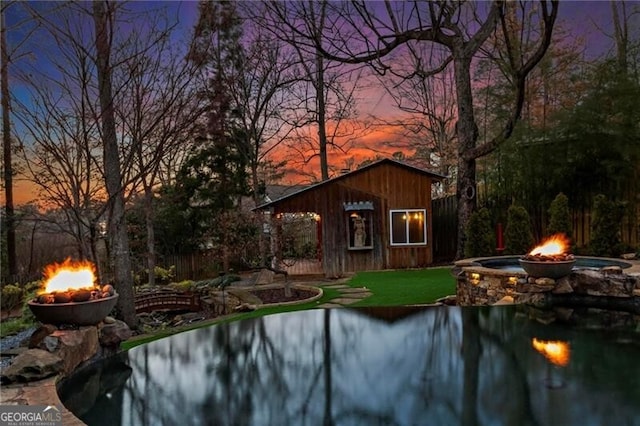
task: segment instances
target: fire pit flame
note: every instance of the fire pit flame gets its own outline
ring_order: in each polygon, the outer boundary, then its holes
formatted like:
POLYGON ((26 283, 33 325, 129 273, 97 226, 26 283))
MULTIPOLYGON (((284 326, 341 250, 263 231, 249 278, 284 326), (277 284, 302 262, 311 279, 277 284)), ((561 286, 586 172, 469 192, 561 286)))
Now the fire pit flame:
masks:
POLYGON ((529 256, 553 256, 562 255, 566 254, 569 250, 570 242, 566 235, 559 233, 554 235, 553 235, 544 241, 541 245, 537 246, 529 252, 529 256))
POLYGON ((573 254, 568 253, 570 242, 568 238, 563 234, 555 234, 536 247, 518 261, 523 268, 531 277, 545 277, 555 279, 565 276, 571 273, 575 260, 573 254))
POLYGON ((99 289, 96 283, 95 267, 90 261, 75 261, 68 258, 63 263, 54 263, 45 267, 44 272, 44 287, 38 294, 62 292, 84 289, 91 290, 99 289))

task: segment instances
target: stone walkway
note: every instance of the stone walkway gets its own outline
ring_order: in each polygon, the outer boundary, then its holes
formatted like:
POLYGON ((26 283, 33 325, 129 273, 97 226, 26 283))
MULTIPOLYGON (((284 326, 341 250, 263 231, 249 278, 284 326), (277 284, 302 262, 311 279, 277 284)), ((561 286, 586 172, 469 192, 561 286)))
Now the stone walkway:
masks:
MULTIPOLYGON (((66 426, 77 426, 85 424, 64 407, 58 397, 56 390, 56 376, 51 378, 29 383, 22 383, 0 386, 0 405, 54 405, 62 409, 63 417, 62 425, 66 426)), ((321 283, 316 283, 320 288, 337 290, 338 296, 319 306, 321 308, 341 308, 346 307, 362 300, 373 294, 366 288, 354 288, 350 287, 343 282, 334 282, 325 284, 321 283)))
POLYGON ((360 288, 352 288, 345 284, 332 284, 328 285, 320 286, 324 289, 332 289, 337 290, 340 294, 339 296, 319 306, 321 308, 339 308, 351 305, 364 299, 372 295, 370 291, 364 287, 360 288))

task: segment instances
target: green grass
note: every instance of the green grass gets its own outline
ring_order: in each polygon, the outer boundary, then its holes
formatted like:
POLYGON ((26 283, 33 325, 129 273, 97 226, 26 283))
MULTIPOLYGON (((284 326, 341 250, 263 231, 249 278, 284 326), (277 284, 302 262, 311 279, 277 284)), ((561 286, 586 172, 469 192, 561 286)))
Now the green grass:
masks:
POLYGON ((9 319, 0 323, 0 338, 2 338, 19 333, 20 332, 36 325, 32 318, 24 318, 21 317, 9 319))
POLYGON ((433 303, 438 299, 445 296, 455 294, 456 288, 455 279, 452 275, 450 266, 416 270, 405 270, 358 272, 348 284, 352 287, 367 287, 373 295, 351 306, 357 307, 374 306, 391 306, 421 304, 433 303))

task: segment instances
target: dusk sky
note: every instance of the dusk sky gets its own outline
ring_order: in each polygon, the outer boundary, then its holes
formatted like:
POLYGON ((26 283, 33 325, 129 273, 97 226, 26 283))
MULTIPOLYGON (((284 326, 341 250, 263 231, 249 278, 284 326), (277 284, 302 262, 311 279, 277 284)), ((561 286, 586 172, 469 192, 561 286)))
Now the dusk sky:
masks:
MULTIPOLYGON (((586 41, 585 59, 594 59, 599 58, 612 52, 613 46, 611 24, 611 7, 609 1, 570 1, 562 0, 560 6, 558 25, 564 28, 572 35, 584 37, 586 41)), ((138 10, 143 10, 148 8, 169 7, 172 14, 179 23, 180 35, 176 37, 176 41, 182 38, 187 39, 197 19, 198 9, 198 2, 194 1, 180 2, 153 2, 145 1, 131 3, 131 7, 138 10)), ((382 90, 378 92, 368 92, 366 101, 360 107, 363 114, 383 115, 395 110, 394 105, 386 98, 382 90)), ((12 6, 6 18, 6 23, 9 31, 7 36, 10 48, 19 40, 20 31, 12 33, 11 29, 20 20, 20 16, 15 13, 12 6)), ((20 182, 18 177, 14 193, 15 201, 19 205, 34 196, 24 182, 20 182)), ((11 86, 14 96, 20 97, 26 93, 19 83, 11 86)), ((41 43, 39 47, 48 51, 47 42, 41 43)), ((631 28, 636 31, 640 27, 636 21, 631 28)), ((34 60, 34 55, 31 55, 29 60, 34 60)), ((636 20, 640 19, 637 15, 636 20)))

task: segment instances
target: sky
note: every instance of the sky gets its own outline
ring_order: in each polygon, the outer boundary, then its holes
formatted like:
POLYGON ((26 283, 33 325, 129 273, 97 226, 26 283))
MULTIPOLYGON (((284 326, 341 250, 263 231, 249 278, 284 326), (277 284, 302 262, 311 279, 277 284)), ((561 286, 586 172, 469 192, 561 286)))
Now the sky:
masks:
MULTIPOLYGON (((571 35, 584 37, 586 41, 585 59, 591 59, 598 58, 612 51, 613 42, 611 36, 611 10, 609 1, 572 1, 562 0, 560 6, 558 24, 567 29, 571 35)), ((146 9, 168 6, 171 14, 176 19, 180 30, 176 36, 176 43, 188 38, 197 18, 198 10, 198 3, 194 1, 181 2, 171 1, 166 2, 136 1, 129 4, 132 8, 142 11, 146 9)), ((396 110, 392 100, 381 90, 377 91, 371 90, 365 94, 365 98, 360 107, 362 115, 384 115, 396 110)), ((10 7, 6 19, 6 24, 9 29, 7 36, 10 47, 15 45, 25 30, 25 26, 18 31, 12 31, 16 24, 20 22, 23 17, 10 7)), ((20 204, 34 198, 34 194, 26 182, 20 181, 18 177, 14 191, 14 203, 20 204)), ((26 93, 22 87, 18 84, 10 86, 14 96, 23 97, 26 93)), ((379 134, 372 134, 363 138, 362 145, 366 145, 384 136, 379 134)), ((39 55, 43 53, 35 51, 20 60, 37 61, 39 55)), ((39 47, 44 51, 48 50, 50 41, 46 39, 39 42, 39 47)), ((366 157, 366 152, 361 151, 354 151, 355 155, 366 157)), ((335 164, 339 169, 341 164, 335 164)), ((385 153, 390 154, 394 149, 385 153)), ((0 202, 4 203, 4 196, 0 202)), ((37 1, 32 3, 37 6, 37 1)))

